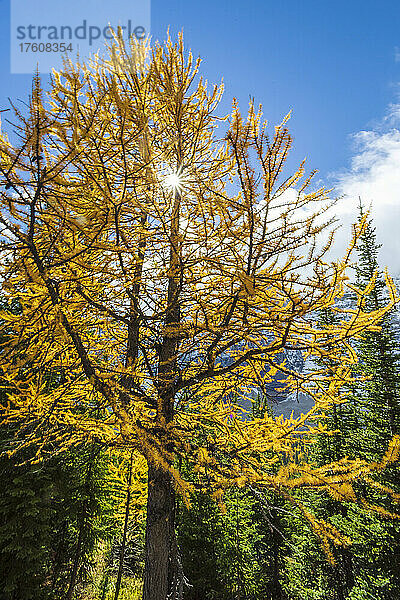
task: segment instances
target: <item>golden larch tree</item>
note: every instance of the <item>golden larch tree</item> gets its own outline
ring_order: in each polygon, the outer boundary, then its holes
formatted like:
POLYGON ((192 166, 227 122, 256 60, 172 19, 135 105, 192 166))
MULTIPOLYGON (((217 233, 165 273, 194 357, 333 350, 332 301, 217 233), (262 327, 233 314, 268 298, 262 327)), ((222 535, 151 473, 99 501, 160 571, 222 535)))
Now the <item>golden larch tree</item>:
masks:
POLYGON ((46 99, 36 76, 27 112, 15 108, 14 143, 3 133, 0 140, 2 297, 19 305, 19 311, 2 311, 1 322, 8 335, 0 354, 1 377, 9 395, 3 418, 27 424, 23 443, 34 443, 39 449, 55 437, 62 448, 83 439, 137 452, 148 461, 148 485, 144 600, 163 600, 181 597, 182 579, 174 533, 174 495, 179 492, 188 504, 193 486, 179 471, 180 458, 193 465, 199 483, 222 501, 224 489, 234 485, 268 488, 292 501, 310 522, 329 553, 329 543, 340 544, 345 539, 332 526, 315 518, 293 498, 293 490, 305 485, 328 491, 337 499, 358 501, 352 483, 382 469, 399 454, 397 437, 380 464, 370 464, 362 460, 344 460, 317 468, 296 455, 299 439, 304 447, 323 426, 323 411, 333 404, 343 401, 357 358, 350 342, 360 334, 377 328, 384 313, 398 300, 388 275, 389 302, 387 308, 366 313, 363 302, 369 291, 352 285, 347 275, 351 252, 366 221, 357 228, 344 259, 332 263, 325 259, 333 235, 318 240, 332 225, 323 216, 330 203, 327 190, 313 187, 312 175, 304 176, 304 163, 293 173, 287 173, 286 161, 292 142, 286 119, 271 133, 252 102, 244 119, 235 102, 230 116, 219 118, 217 110, 223 87, 210 88, 198 75, 200 62, 184 51, 182 38, 149 48, 147 43, 131 41, 128 45, 117 34, 106 59, 97 56, 86 64, 66 62, 63 71, 54 72, 46 99), (303 393, 315 400, 312 410, 298 418, 254 417, 243 408, 245 400, 268 393, 279 372, 286 393, 303 393), (290 367, 287 356, 295 351, 316 366, 301 373, 290 367), (333 328, 320 324, 319 315, 328 308, 340 314, 333 328), (345 308, 339 301, 350 288, 359 300, 354 308, 345 308), (49 373, 62 373, 57 386, 49 385, 49 373))

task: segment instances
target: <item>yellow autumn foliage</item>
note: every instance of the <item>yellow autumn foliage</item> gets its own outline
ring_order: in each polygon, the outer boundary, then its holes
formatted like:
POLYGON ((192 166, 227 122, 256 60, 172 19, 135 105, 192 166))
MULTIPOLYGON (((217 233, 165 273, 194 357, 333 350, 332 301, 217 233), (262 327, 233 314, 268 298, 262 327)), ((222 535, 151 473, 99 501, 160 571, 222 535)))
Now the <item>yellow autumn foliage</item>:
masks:
MULTIPOLYGON (((330 202, 328 190, 316 187, 303 162, 291 173, 285 164, 293 141, 288 129, 288 114, 270 135, 261 111, 251 101, 247 115, 243 117, 235 100, 231 114, 222 119, 217 110, 223 89, 198 77, 201 62, 185 51, 182 38, 150 47, 139 42, 125 46, 117 36, 105 61, 96 56, 87 64, 66 64, 63 71, 53 73, 50 90, 45 99, 36 77, 27 119, 19 120, 20 136, 14 147, 2 133, 0 140, 0 198, 2 238, 1 297, 20 306, 18 311, 1 311, 0 378, 9 395, 2 419, 31 423, 30 442, 40 445, 56 437, 66 447, 80 440, 95 441, 112 448, 136 452, 142 463, 169 474, 175 490, 189 503, 193 487, 178 468, 181 458, 196 466, 200 484, 208 487, 221 504, 224 490, 230 485, 268 487, 291 499, 294 490, 304 486, 325 490, 337 500, 357 501, 352 484, 361 478, 370 483, 372 475, 399 458, 399 441, 394 439, 381 463, 345 459, 320 468, 293 458, 299 438, 306 447, 322 429, 323 410, 343 401, 357 358, 351 342, 367 331, 374 331, 398 300, 392 279, 385 275, 389 301, 384 309, 364 311, 364 299, 376 282, 374 277, 364 291, 348 280, 352 254, 368 215, 356 226, 343 260, 328 261, 329 242, 319 242, 321 233, 331 228, 322 218, 330 202), (304 394, 313 400, 313 407, 300 417, 253 417, 242 401, 268 392, 278 376, 285 393, 304 394), (319 366, 309 372, 297 372, 284 357, 296 351, 319 366), (320 323, 317 316, 328 307, 341 317, 333 328, 320 323), (358 297, 356 308, 342 308, 340 301, 349 289, 358 297), (56 385, 48 385, 51 372, 61 374, 56 385)), ((333 528, 302 511, 326 546, 344 539, 333 528)))

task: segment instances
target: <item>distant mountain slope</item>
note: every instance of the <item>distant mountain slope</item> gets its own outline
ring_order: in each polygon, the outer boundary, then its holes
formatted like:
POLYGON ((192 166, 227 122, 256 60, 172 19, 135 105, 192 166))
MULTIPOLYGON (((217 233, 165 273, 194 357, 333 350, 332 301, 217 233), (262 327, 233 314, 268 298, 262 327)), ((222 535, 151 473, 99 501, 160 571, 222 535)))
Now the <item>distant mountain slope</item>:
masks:
MULTIPOLYGON (((310 397, 301 393, 296 398, 296 394, 290 394, 284 397, 277 398, 277 402, 271 402, 272 409, 274 416, 284 415, 287 419, 293 411, 294 418, 309 411, 313 407, 313 402, 310 397)), ((313 366, 309 360, 306 364, 300 352, 300 358, 294 353, 286 353, 287 358, 290 363, 290 367, 301 372, 312 369, 313 366)), ((392 325, 396 334, 400 353, 400 307, 392 314, 392 325)), ((341 306, 344 308, 350 308, 352 304, 352 294, 345 294, 341 300, 341 306)), ((400 275, 393 278, 397 290, 400 296, 400 275)))

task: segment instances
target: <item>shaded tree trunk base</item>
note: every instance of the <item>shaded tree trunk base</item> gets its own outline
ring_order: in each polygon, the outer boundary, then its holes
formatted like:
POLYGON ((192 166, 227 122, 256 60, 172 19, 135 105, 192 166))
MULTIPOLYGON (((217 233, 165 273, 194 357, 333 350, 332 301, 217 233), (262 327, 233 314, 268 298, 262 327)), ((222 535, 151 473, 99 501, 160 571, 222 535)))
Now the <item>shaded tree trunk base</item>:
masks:
POLYGON ((150 464, 148 470, 148 493, 145 547, 145 567, 143 593, 143 600, 167 600, 172 585, 175 578, 177 561, 174 523, 175 519, 175 491, 172 484, 170 475, 150 464))

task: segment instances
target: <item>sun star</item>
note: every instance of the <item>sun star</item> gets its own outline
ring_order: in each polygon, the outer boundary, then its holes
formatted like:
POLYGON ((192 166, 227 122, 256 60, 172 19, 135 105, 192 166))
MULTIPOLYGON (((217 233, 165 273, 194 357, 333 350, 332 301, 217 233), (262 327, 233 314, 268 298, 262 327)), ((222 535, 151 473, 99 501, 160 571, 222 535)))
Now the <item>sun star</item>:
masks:
POLYGON ((165 179, 165 185, 173 190, 179 190, 182 186, 182 179, 179 174, 175 172, 172 172, 166 176, 165 179))

